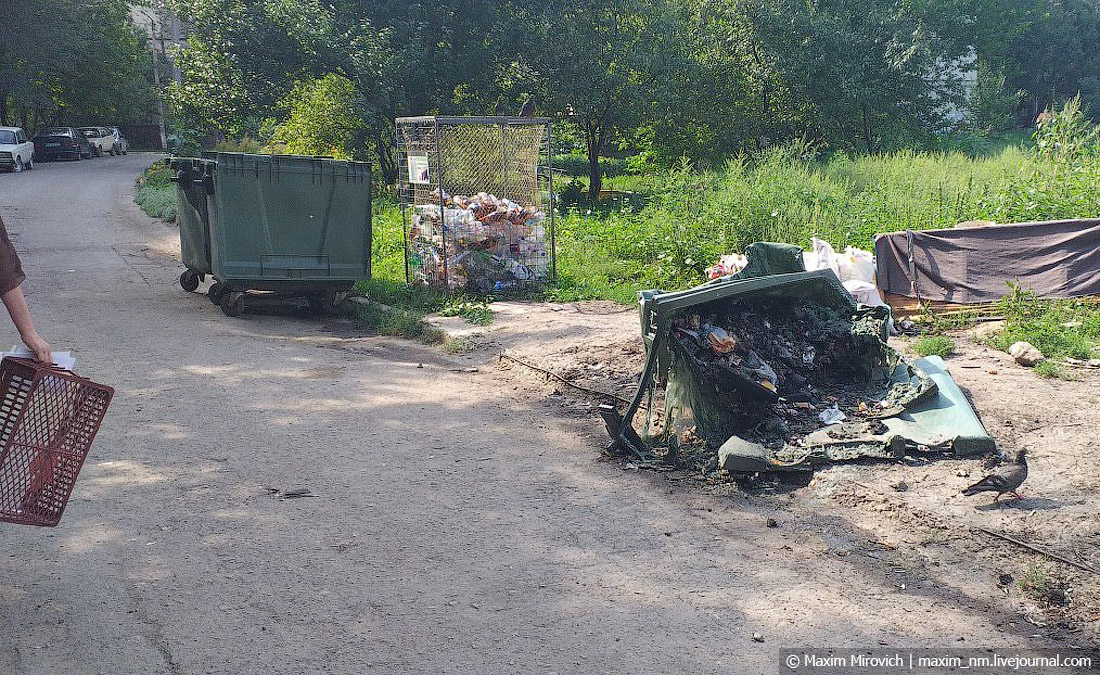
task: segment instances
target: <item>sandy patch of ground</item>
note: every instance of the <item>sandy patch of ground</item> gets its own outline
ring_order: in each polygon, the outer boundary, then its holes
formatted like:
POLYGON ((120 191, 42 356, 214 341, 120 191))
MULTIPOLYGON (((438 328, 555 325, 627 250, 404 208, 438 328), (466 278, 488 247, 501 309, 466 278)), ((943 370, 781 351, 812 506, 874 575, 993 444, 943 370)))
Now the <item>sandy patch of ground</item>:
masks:
MULTIPOLYGON (((1002 614, 1006 622, 1072 645, 1100 646, 1100 577, 986 534, 979 527, 1016 538, 1100 570, 1100 500, 1095 492, 1100 479, 1100 454, 1094 450, 1094 429, 1100 428, 1100 374, 1085 372, 1078 382, 1042 379, 1006 356, 959 333, 956 355, 947 360, 952 375, 970 396, 1003 455, 1012 458, 1021 447, 1029 450, 1030 476, 1022 491, 1026 499, 992 506, 992 495, 964 498, 960 493, 1000 459, 907 458, 904 462, 860 462, 817 469, 809 483, 769 476, 748 485, 717 474, 661 469, 660 474, 671 490, 722 497, 772 513, 778 526, 820 543, 813 554, 865 558, 867 563, 881 564, 900 589, 936 588, 968 597, 976 611, 1002 614)), ((629 399, 645 359, 636 309, 602 302, 559 305, 510 302, 493 304, 495 323, 485 328, 473 327, 460 318, 435 318, 432 322, 476 348, 463 358, 497 369, 502 378, 526 383, 525 393, 555 399, 564 415, 593 418, 601 397, 570 387, 539 371, 496 356, 500 351, 585 387, 629 399)), ((618 460, 625 470, 641 470, 636 462, 618 460)), ((603 440, 593 435, 593 452, 599 452, 603 440)), ((907 349, 907 340, 897 340, 894 345, 907 349)))

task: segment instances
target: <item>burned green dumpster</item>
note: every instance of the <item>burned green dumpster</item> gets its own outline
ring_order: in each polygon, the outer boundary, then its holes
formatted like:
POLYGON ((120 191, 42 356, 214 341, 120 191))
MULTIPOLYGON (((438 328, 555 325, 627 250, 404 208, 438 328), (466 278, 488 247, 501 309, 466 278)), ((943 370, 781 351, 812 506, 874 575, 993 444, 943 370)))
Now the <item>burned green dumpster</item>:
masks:
POLYGON ((809 468, 819 463, 867 457, 890 459, 912 452, 948 452, 960 455, 986 453, 996 446, 937 356, 910 363, 887 344, 889 309, 858 306, 830 270, 805 272, 797 246, 757 243, 746 250, 750 263, 741 274, 677 293, 641 292, 642 332, 647 346, 647 363, 633 401, 622 414, 606 405, 601 410, 617 448, 647 457, 662 451, 671 457, 716 455, 719 467, 737 473, 809 468), (664 398, 663 416, 648 414, 638 430, 634 420, 643 403, 657 398, 658 389, 664 398))

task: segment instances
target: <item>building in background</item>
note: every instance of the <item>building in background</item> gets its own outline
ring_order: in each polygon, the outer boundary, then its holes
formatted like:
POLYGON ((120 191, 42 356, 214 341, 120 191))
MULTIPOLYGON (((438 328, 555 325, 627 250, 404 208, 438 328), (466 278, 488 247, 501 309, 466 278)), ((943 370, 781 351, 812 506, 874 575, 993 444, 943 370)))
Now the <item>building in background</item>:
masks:
POLYGON ((155 124, 155 130, 142 127, 153 125, 134 125, 126 131, 132 140, 144 145, 155 139, 161 149, 167 148, 167 137, 164 122, 165 114, 162 92, 166 79, 180 84, 182 77, 175 61, 176 51, 186 43, 189 33, 188 26, 173 13, 154 1, 148 5, 131 4, 130 9, 131 17, 135 25, 147 35, 153 69, 154 80, 157 90, 157 103, 158 119, 155 124))

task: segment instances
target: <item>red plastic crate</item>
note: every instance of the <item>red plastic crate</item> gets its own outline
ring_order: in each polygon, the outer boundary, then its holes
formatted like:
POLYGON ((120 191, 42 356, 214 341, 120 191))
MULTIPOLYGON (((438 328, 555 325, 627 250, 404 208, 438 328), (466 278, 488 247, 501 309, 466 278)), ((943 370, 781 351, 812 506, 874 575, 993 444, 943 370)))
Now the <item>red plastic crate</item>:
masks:
POLYGON ((5 357, 0 364, 0 521, 42 526, 56 526, 60 520, 79 473, 113 396, 113 388, 98 384, 67 371, 39 364, 28 359, 5 357))

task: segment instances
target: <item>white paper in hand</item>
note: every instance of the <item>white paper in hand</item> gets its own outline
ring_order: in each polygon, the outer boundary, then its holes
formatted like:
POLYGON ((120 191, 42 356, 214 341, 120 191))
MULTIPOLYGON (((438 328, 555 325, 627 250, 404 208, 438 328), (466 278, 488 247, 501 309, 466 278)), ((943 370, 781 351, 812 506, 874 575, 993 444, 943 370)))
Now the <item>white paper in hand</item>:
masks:
MULTIPOLYGON (((72 371, 75 366, 75 360, 70 351, 55 351, 51 353, 51 357, 53 364, 65 370, 72 371)), ((31 359, 33 358, 33 353, 26 347, 22 345, 13 345, 11 349, 0 356, 8 356, 31 359)))

